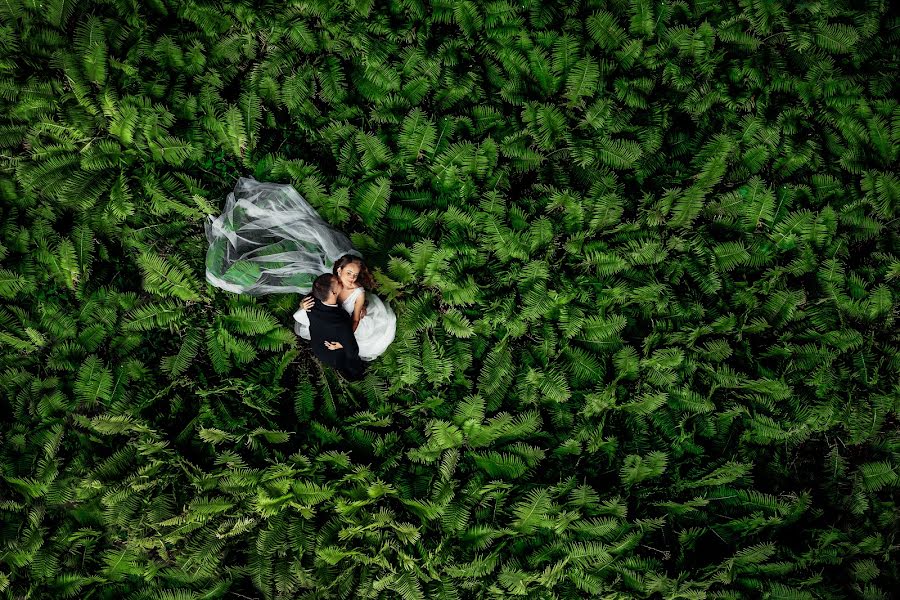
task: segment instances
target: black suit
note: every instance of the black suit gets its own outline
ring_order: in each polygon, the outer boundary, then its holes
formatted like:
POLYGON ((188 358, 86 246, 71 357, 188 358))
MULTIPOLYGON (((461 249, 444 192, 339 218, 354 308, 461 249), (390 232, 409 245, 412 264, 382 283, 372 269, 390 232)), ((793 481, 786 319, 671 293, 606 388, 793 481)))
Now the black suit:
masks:
POLYGON ((359 355, 359 351, 352 327, 352 318, 341 306, 327 306, 314 297, 315 304, 308 313, 312 351, 319 360, 337 369, 349 379, 357 380, 362 378, 365 366, 359 355), (325 347, 324 341, 338 342, 342 345, 343 349, 331 350, 325 347))

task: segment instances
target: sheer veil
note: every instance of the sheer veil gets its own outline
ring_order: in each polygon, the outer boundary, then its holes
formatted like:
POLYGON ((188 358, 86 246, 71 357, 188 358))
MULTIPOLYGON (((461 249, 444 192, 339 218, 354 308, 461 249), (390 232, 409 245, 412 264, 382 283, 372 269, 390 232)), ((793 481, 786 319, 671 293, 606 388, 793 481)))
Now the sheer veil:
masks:
POLYGON ((214 286, 239 294, 260 295, 274 293, 308 293, 317 275, 331 272, 334 261, 344 254, 361 255, 352 245, 346 235, 332 228, 300 195, 291 185, 260 182, 252 178, 239 178, 233 192, 228 195, 222 215, 216 218, 210 216, 205 223, 206 236, 209 243, 206 261, 206 280, 214 286))

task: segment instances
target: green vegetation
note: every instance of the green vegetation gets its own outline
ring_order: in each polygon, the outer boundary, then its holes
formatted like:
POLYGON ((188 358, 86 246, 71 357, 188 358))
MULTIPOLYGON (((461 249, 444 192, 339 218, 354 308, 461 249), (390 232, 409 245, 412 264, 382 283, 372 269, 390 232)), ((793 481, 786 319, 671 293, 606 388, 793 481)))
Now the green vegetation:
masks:
POLYGON ((0 4, 0 411, 0 596, 11 599, 420 598, 886 599, 900 587, 900 327, 900 233, 898 15, 885 0, 490 1, 448 0, 210 2, 170 0, 6 0, 0 4), (204 220, 217 212, 238 176, 291 183, 334 226, 347 232, 376 270, 380 293, 398 313, 398 339, 361 382, 351 384, 320 368, 290 328, 297 295, 239 297, 205 284, 204 220))

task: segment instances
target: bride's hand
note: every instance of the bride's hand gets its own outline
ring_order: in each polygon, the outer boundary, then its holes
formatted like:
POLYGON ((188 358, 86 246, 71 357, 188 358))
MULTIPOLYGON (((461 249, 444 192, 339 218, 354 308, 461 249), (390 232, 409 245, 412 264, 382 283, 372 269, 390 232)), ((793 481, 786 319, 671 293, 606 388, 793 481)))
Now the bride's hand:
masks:
POLYGON ((310 296, 306 296, 302 301, 300 305, 302 309, 309 312, 314 305, 314 299, 310 296))
POLYGON ((365 306, 363 306, 360 311, 360 320, 364 317, 365 317, 367 311, 365 306))

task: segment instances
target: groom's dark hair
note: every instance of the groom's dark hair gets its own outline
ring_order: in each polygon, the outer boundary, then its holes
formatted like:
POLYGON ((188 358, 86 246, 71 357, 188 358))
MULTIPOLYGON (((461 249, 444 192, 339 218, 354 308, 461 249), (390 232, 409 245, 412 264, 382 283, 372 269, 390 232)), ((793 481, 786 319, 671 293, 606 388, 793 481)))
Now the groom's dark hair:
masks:
POLYGON ((314 279, 312 292, 314 297, 323 303, 330 293, 335 275, 328 273, 319 275, 315 280, 314 279))

